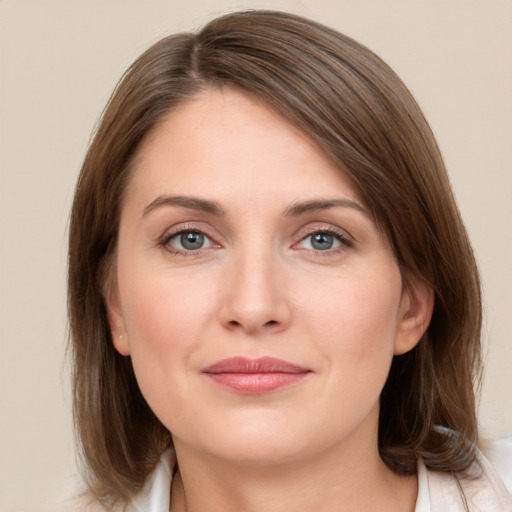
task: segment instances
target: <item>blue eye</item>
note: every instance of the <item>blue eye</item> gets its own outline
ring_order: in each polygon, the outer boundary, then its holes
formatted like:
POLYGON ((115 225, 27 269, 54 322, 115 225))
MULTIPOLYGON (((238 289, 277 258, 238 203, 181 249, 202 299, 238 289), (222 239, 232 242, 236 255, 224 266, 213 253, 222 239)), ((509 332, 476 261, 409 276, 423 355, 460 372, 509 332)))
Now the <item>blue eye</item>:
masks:
POLYGON ((349 242, 341 235, 336 233, 336 234, 324 231, 320 231, 311 234, 302 239, 299 244, 300 248, 318 251, 326 251, 338 248, 343 245, 350 246, 349 242))
POLYGON ((316 250, 327 250, 332 248, 336 241, 333 235, 324 233, 318 233, 311 236, 311 246, 316 250))
POLYGON ((166 244, 170 245, 174 248, 183 251, 193 251, 207 248, 212 246, 212 241, 203 233, 196 231, 189 230, 179 232, 167 239, 166 244))

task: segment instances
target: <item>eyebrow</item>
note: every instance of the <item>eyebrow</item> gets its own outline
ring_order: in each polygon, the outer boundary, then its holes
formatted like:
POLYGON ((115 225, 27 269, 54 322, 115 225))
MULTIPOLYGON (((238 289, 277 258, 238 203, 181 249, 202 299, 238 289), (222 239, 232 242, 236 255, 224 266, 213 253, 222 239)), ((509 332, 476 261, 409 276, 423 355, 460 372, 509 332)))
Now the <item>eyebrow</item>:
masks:
POLYGON ((329 209, 335 207, 351 208, 363 214, 368 217, 370 216, 367 210, 361 205, 358 202, 346 199, 322 199, 318 200, 313 200, 302 202, 298 202, 294 203, 287 208, 284 213, 287 216, 297 216, 312 212, 329 209))
MULTIPOLYGON (((171 196, 163 195, 158 197, 145 207, 143 214, 145 216, 155 209, 166 206, 177 206, 183 208, 202 211, 219 217, 226 216, 226 212, 217 202, 189 196, 171 196)), ((358 203, 354 201, 346 199, 321 199, 292 203, 284 212, 284 216, 299 216, 308 213, 338 207, 351 208, 369 217, 369 213, 358 203)))
POLYGON ((213 201, 187 196, 170 196, 164 195, 158 197, 144 208, 143 216, 145 216, 152 211, 163 206, 177 206, 183 208, 202 211, 217 216, 225 216, 226 212, 221 208, 219 204, 213 201))

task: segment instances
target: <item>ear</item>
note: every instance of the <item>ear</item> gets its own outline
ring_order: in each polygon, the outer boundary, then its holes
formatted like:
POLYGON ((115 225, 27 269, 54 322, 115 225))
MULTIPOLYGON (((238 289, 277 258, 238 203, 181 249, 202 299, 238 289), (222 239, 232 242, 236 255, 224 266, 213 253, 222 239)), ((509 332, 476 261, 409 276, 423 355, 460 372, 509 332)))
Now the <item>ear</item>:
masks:
POLYGON ((394 348, 394 354, 399 355, 403 354, 413 349, 419 341, 428 327, 432 316, 434 305, 434 293, 430 286, 418 280, 413 280, 409 279, 403 288, 399 316, 399 320, 394 348))
POLYGON ((109 278, 104 288, 104 294, 106 305, 108 321, 109 323, 112 337, 112 341, 115 348, 121 355, 128 356, 131 352, 124 318, 121 305, 119 292, 116 279, 109 278))

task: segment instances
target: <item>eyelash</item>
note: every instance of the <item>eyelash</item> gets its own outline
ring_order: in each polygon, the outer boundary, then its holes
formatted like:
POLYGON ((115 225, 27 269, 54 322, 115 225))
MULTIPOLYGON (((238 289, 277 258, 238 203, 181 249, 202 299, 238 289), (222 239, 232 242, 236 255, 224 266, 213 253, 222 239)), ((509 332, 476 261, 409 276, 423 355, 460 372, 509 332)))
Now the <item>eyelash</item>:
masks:
POLYGON ((294 246, 302 242, 308 238, 318 234, 327 234, 333 236, 341 244, 338 248, 324 250, 306 249, 314 252, 315 255, 327 256, 336 254, 344 250, 349 249, 354 247, 354 242, 342 231, 332 227, 323 226, 325 227, 315 227, 308 229, 305 235, 301 238, 299 242, 295 243, 294 246))
POLYGON ((191 226, 180 226, 171 232, 166 232, 157 244, 173 255, 188 257, 195 256, 210 248, 202 248, 195 250, 183 250, 177 249, 170 245, 171 240, 185 233, 191 233, 204 235, 211 243, 213 247, 220 247, 220 244, 214 241, 212 237, 204 229, 200 229, 196 226, 189 225, 191 226))
MULTIPOLYGON (((180 226, 171 232, 166 232, 157 244, 170 253, 177 256, 190 257, 198 255, 212 247, 217 248, 222 246, 214 241, 207 231, 196 226, 191 225, 189 226, 180 226), (204 235, 211 243, 211 247, 204 248, 200 248, 196 250, 183 250, 177 249, 170 245, 171 240, 185 233, 192 233, 204 235)), ((339 253, 341 251, 354 247, 354 242, 346 234, 339 230, 332 227, 325 227, 318 227, 310 228, 306 233, 298 242, 294 243, 292 247, 294 247, 311 237, 318 234, 327 234, 333 236, 340 244, 340 246, 332 249, 321 250, 309 249, 301 249, 312 252, 316 255, 327 256, 339 253)))

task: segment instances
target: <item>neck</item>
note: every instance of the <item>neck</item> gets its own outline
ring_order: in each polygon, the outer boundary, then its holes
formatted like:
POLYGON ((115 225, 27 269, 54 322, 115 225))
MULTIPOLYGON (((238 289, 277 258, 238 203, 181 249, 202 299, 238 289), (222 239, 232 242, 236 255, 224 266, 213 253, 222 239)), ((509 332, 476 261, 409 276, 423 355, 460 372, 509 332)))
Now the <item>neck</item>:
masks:
POLYGON ((314 457, 286 463, 257 465, 230 462, 188 452, 181 447, 177 447, 179 470, 173 483, 171 512, 202 512, 211 510, 257 512, 309 512, 313 510, 317 512, 413 512, 417 493, 417 477, 399 477, 386 467, 380 458, 376 446, 372 450, 364 449, 354 458, 354 453, 342 453, 334 448, 314 457))

